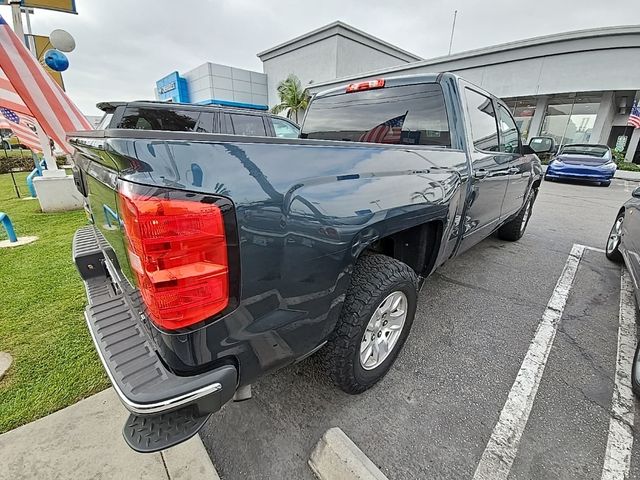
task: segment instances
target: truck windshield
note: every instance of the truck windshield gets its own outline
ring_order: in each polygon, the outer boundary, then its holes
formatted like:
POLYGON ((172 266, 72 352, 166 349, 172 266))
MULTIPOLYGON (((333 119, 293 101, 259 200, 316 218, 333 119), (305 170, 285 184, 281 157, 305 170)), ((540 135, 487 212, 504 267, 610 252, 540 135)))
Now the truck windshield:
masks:
POLYGON ((319 98, 312 101, 303 126, 301 138, 395 144, 450 146, 450 135, 443 94, 440 85, 433 83, 381 88, 350 93, 343 93, 319 98))

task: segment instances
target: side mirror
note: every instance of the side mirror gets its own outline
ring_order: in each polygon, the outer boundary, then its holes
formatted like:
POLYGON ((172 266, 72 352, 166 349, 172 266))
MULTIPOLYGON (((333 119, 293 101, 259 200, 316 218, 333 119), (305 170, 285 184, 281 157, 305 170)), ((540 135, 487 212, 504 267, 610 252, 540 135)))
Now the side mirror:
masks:
POLYGON ((536 154, 553 153, 557 150, 554 138, 550 137, 545 137, 542 136, 538 137, 532 137, 529 141, 528 145, 536 154))
POLYGON ((635 198, 640 198, 640 187, 638 187, 633 190, 632 195, 635 198))

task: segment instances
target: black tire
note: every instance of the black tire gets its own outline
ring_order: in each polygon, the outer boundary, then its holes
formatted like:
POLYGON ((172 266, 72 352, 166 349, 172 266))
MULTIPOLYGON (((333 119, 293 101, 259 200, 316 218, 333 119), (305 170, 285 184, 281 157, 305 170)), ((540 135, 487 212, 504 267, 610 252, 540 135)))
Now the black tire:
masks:
POLYGON ((603 187, 609 187, 611 184, 611 180, 607 180, 609 181, 605 181, 599 182, 599 185, 603 187))
POLYGON ((615 233, 619 220, 621 228, 625 216, 625 212, 621 210, 618 214, 610 231, 605 248, 605 253, 607 258, 612 261, 618 263, 623 263, 623 257, 619 249, 621 238, 618 236, 617 240, 610 244, 610 240, 613 240, 611 236, 615 233))
POLYGON ((364 392, 383 378, 395 360, 405 341, 411 328, 415 314, 417 301, 418 281, 416 274, 408 265, 387 256, 376 254, 362 256, 356 264, 338 322, 323 351, 323 362, 329 375, 336 385, 346 393, 357 394, 364 392), (363 368, 360 357, 360 349, 367 326, 374 313, 388 296, 397 291, 403 292, 407 300, 407 315, 399 335, 389 354, 379 365, 372 369, 363 368))
POLYGON ((1 145, 0 146, 2 150, 9 150, 11 149, 10 144, 6 141, 2 141, 1 145))
POLYGON ((523 236, 530 219, 537 192, 533 189, 530 193, 528 198, 518 215, 510 221, 502 226, 498 230, 498 237, 503 240, 512 241, 517 241, 523 236))

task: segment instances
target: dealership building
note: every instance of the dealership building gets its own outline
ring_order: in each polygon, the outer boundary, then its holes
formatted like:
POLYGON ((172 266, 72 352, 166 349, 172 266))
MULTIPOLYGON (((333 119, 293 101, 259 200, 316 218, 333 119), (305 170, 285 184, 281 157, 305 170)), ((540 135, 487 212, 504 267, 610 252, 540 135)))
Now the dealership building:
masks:
POLYGON ((640 130, 626 125, 632 105, 640 96, 640 26, 609 27, 556 34, 503 44, 430 59, 424 59, 341 22, 336 22, 258 53, 264 72, 248 71, 211 63, 206 63, 184 74, 174 72, 156 83, 156 98, 163 100, 211 104, 223 104, 265 109, 278 103, 277 85, 291 73, 295 74, 312 93, 357 80, 431 72, 453 72, 504 99, 510 108, 526 139, 538 135, 552 135, 558 143, 603 143, 626 153, 626 159, 640 164, 640 130))

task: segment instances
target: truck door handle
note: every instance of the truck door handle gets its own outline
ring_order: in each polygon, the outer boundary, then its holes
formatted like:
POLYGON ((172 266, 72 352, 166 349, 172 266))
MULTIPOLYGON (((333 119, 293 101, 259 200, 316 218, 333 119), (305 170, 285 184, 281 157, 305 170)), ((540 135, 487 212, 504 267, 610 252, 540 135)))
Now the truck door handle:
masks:
POLYGON ((508 169, 508 173, 511 174, 516 174, 520 173, 520 169, 516 167, 511 167, 508 169))
POLYGON ((474 171, 473 175, 475 179, 481 179, 486 178, 489 173, 489 171, 485 169, 480 169, 474 171))

